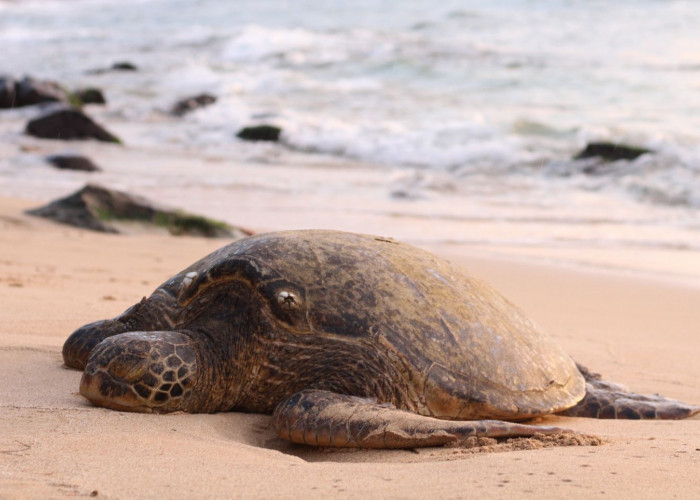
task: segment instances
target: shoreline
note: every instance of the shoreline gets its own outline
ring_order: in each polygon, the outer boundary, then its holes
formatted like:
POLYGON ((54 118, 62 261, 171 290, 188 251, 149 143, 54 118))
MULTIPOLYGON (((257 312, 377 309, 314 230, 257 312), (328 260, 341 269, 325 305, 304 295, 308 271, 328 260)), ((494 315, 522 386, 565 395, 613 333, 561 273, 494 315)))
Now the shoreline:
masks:
MULTIPOLYGON (((63 497, 96 493, 100 498, 219 497, 234 495, 256 498, 341 495, 345 497, 423 497, 430 495, 483 498, 528 497, 560 498, 584 493, 591 498, 625 498, 696 497, 700 492, 695 476, 700 459, 700 418, 679 421, 607 421, 548 416, 534 423, 559 425, 603 437, 604 445, 595 447, 568 447, 480 454, 456 449, 426 449, 415 452, 377 451, 328 452, 280 443, 265 415, 231 413, 208 415, 147 415, 122 413, 92 407, 76 393, 81 373, 61 367, 60 347, 69 333, 86 322, 114 316, 145 296, 171 275, 228 241, 153 235, 113 235, 93 233, 21 214, 31 201, 0 197, 0 366, 4 387, 0 402, 0 496, 63 497)), ((496 287, 556 339, 573 358, 609 379, 641 392, 657 392, 692 403, 700 403, 700 366, 695 358, 700 349, 696 328, 700 289, 657 278, 534 262, 443 245, 431 245, 428 249, 463 266, 496 287)))
MULTIPOLYGON (((373 173, 371 165, 338 160, 336 164, 326 164, 322 158, 315 164, 286 163, 267 165, 257 184, 264 187, 277 170, 293 177, 304 171, 312 187, 302 194, 291 190, 257 188, 244 184, 200 191, 196 188, 131 186, 123 172, 115 172, 115 176, 92 179, 89 174, 58 172, 68 182, 62 187, 54 185, 36 199, 23 196, 7 196, 0 185, 0 204, 16 206, 19 213, 69 194, 90 182, 120 189, 140 195, 169 209, 181 209, 259 232, 292 229, 335 229, 391 237, 428 249, 438 249, 457 255, 463 253, 488 258, 512 260, 584 271, 588 270, 616 275, 667 281, 695 288, 700 287, 700 251, 691 240, 685 245, 676 242, 686 236, 670 226, 654 228, 661 243, 654 245, 628 238, 626 234, 634 231, 634 223, 627 228, 624 223, 601 228, 602 222, 581 220, 567 229, 571 222, 564 217, 552 224, 491 213, 475 216, 467 215, 480 213, 481 206, 475 205, 465 208, 469 213, 459 217, 439 211, 449 206, 449 200, 437 208, 421 201, 404 203, 375 196, 388 172, 373 173), (365 190, 359 194, 355 204, 351 195, 337 193, 346 177, 361 178, 366 172, 373 176, 371 194, 365 190), (612 235, 619 231, 621 241, 593 239, 600 230, 612 235), (323 178, 332 184, 330 193, 314 191, 323 178), (517 241, 518 236, 529 232, 541 235, 541 240, 517 241), (581 237, 567 240, 563 232, 581 237)), ((251 176, 257 165, 239 160, 230 162, 231 168, 251 176)), ((133 153, 125 151, 126 158, 133 153)))
POLYGON ((147 134, 154 127, 182 123, 174 120, 148 124, 121 117, 109 108, 89 110, 125 141, 125 146, 86 141, 65 141, 38 139, 21 134, 21 126, 32 111, 21 108, 0 124, 0 155, 8 158, 0 168, 0 196, 36 200, 36 206, 70 194, 89 182, 143 196, 152 202, 259 231, 305 228, 327 228, 389 236, 420 246, 439 247, 528 261, 637 274, 700 286, 700 236, 695 209, 643 202, 601 188, 602 176, 589 186, 570 185, 565 177, 544 177, 532 170, 501 175, 475 172, 466 176, 446 170, 369 163, 340 156, 304 152, 279 144, 264 144, 228 141, 216 147, 155 141, 147 134), (46 163, 46 157, 64 153, 79 154, 93 160, 103 171, 90 173, 54 169, 46 163))

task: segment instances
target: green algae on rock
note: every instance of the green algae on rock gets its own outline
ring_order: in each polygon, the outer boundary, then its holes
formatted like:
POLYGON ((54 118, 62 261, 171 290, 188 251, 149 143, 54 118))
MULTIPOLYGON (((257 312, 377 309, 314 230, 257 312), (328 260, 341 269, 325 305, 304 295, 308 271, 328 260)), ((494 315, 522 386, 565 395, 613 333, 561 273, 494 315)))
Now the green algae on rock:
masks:
POLYGON ((179 210, 171 210, 158 207, 146 199, 138 196, 92 184, 88 184, 78 191, 66 197, 54 201, 44 206, 29 210, 28 214, 46 218, 62 223, 95 231, 113 233, 125 233, 164 230, 173 235, 234 238, 250 235, 250 231, 231 226, 224 222, 189 213, 179 210))

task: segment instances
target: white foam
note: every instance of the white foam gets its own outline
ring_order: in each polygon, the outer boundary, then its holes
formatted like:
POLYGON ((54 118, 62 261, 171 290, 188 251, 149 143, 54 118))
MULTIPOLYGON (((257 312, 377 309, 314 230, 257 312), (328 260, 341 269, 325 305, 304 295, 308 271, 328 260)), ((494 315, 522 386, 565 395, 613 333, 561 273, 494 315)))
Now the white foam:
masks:
POLYGON ((170 96, 175 95, 188 96, 194 93, 200 93, 206 91, 219 92, 223 81, 223 77, 212 69, 209 65, 192 60, 188 60, 178 67, 164 75, 163 79, 159 84, 163 88, 168 90, 170 96))
POLYGON ((222 51, 222 56, 225 60, 239 62, 259 61, 273 57, 284 57, 285 61, 294 64, 301 64, 313 62, 317 64, 341 61, 348 56, 337 38, 323 33, 315 33, 301 28, 285 29, 272 29, 257 25, 250 25, 242 28, 224 47, 222 51))
POLYGON ((506 135, 497 128, 471 121, 449 124, 433 123, 406 124, 394 121, 369 120, 358 117, 353 121, 299 113, 295 114, 288 113, 284 116, 289 127, 285 136, 287 142, 298 149, 348 156, 367 161, 384 163, 392 165, 413 165, 443 170, 459 168, 477 170, 482 167, 492 170, 500 169, 507 170, 513 163, 532 161, 532 156, 524 147, 522 140, 516 136, 506 135))

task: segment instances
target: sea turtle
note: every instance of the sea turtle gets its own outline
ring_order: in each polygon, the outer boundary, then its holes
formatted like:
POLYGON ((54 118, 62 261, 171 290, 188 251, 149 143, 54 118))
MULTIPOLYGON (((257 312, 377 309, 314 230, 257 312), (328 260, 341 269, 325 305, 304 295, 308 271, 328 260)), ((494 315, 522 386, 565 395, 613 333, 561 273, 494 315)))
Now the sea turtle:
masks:
POLYGON ((157 288, 154 293, 112 320, 93 322, 72 333, 62 349, 67 366, 84 370, 79 392, 96 405, 121 410, 148 412, 204 412, 237 411, 271 413, 279 436, 295 442, 317 445, 392 448, 442 445, 472 436, 505 437, 561 432, 559 428, 528 425, 512 422, 552 413, 604 418, 681 418, 700 412, 700 408, 658 396, 640 396, 602 380, 581 367, 498 292, 457 267, 423 250, 386 238, 332 231, 307 230, 263 234, 238 240, 201 259, 157 288))

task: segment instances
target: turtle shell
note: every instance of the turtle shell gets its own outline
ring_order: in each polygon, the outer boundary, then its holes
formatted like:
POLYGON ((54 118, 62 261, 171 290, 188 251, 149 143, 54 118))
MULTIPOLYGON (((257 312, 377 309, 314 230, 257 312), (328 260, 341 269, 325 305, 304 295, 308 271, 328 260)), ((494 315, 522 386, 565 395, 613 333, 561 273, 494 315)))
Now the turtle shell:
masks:
POLYGON ((206 287, 229 278, 232 273, 247 280, 268 296, 270 303, 286 328, 295 335, 333 337, 372 346, 395 367, 407 389, 408 406, 417 413, 452 419, 497 418, 510 420, 555 412, 574 406, 585 394, 585 382, 571 358, 516 307, 491 287, 446 261, 410 245, 379 237, 331 231, 306 230, 264 234, 237 241, 200 260, 164 284, 160 289, 177 299, 183 307, 206 287))

